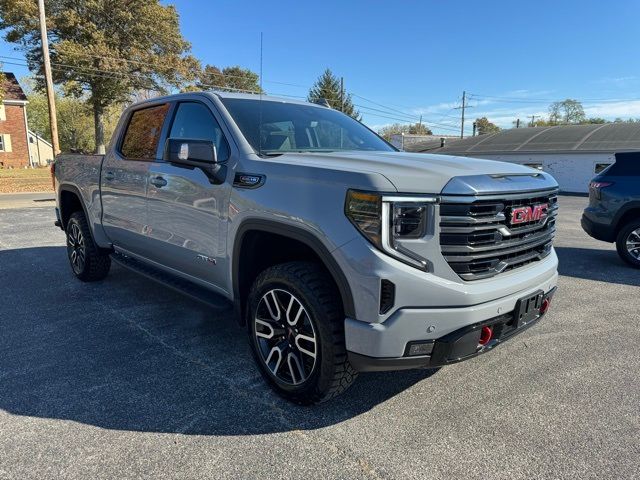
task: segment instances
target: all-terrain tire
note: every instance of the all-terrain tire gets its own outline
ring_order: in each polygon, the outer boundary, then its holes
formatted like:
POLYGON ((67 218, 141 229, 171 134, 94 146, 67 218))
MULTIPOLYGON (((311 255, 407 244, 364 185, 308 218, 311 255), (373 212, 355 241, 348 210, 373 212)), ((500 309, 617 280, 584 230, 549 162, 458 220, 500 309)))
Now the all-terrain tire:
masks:
POLYGON ((110 269, 111 261, 108 251, 102 250, 96 245, 89 227, 85 216, 83 212, 79 211, 73 213, 67 223, 65 230, 67 238, 67 251, 72 271, 77 278, 83 281, 88 282, 96 281, 104 279, 107 275, 110 269))
POLYGON ((620 257, 628 264, 636 268, 640 268, 640 241, 640 218, 629 222, 619 231, 616 242, 617 251, 620 257), (628 244, 638 244, 636 249, 629 249, 628 244), (635 254, 631 254, 633 250, 635 254))
MULTIPOLYGON (((280 395, 293 402, 306 405, 324 402, 338 395, 347 389, 358 376, 348 360, 345 345, 344 316, 339 293, 332 279, 320 265, 310 262, 289 262, 268 268, 257 277, 251 288, 247 301, 247 321, 249 340, 254 357, 262 374, 271 387, 280 395), (269 352, 273 344, 280 341, 288 355, 292 353, 303 360, 292 362, 300 368, 303 361, 307 362, 306 367, 310 364, 310 358, 296 349, 298 338, 292 330, 299 331, 293 327, 306 328, 306 336, 315 335, 315 344, 305 342, 303 352, 315 349, 315 359, 312 369, 304 380, 296 384, 292 367, 284 364, 282 368, 289 368, 289 378, 278 378, 288 374, 276 366, 276 374, 269 365, 265 351, 269 352), (292 337, 283 334, 282 340, 276 339, 275 332, 279 330, 278 320, 273 320, 277 316, 285 327, 278 333, 286 333, 288 327, 292 337), (258 330, 264 328, 265 323, 272 324, 261 332, 263 336, 273 335, 268 341, 257 335, 258 330), (298 311, 298 303, 305 308, 299 319, 295 318, 298 311), (269 321, 255 322, 259 312, 269 321), (270 315, 272 310, 279 311, 282 315, 270 315), (266 301, 270 302, 269 310, 264 309, 266 301), (297 321, 289 328, 289 320, 297 321)), ((285 358, 281 351, 280 358, 285 358)))

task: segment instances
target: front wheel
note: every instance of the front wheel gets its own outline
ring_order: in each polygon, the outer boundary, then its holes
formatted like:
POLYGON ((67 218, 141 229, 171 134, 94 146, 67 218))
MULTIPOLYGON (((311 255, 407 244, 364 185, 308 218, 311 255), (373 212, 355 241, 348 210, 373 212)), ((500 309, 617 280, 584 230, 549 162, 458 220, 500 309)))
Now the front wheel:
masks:
POLYGON ((108 252, 101 251, 95 243, 83 212, 75 212, 71 216, 66 226, 67 246, 67 252, 71 268, 75 276, 82 281, 89 282, 104 279, 107 275, 110 269, 111 263, 108 252))
POLYGON ((339 294, 331 278, 319 265, 308 262, 291 262, 270 267, 259 275, 252 286, 248 300, 248 327, 249 339, 253 354, 263 376, 274 390, 287 399, 300 404, 320 403, 330 399, 347 389, 358 375, 347 359, 344 336, 344 316, 339 300, 339 294))
POLYGON ((640 268, 640 220, 635 220, 626 224, 620 231, 617 237, 616 245, 619 256, 627 263, 636 268, 640 268))

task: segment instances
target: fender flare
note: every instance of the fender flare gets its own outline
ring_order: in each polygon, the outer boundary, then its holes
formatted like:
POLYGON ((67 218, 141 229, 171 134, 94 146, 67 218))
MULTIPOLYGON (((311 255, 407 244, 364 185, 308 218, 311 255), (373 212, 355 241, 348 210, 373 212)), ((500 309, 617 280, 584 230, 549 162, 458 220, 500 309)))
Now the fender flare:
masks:
MULTIPOLYGON (((60 211, 61 220, 63 217, 63 213, 61 200, 62 198, 62 192, 68 192, 72 193, 77 197, 82 208, 86 219, 88 222, 90 218, 83 198, 81 194, 79 189, 75 186, 70 184, 60 184, 57 194, 57 204, 60 211)), ((61 229, 65 230, 64 222, 62 222, 61 229)))
POLYGON ((620 223, 622 219, 629 211, 634 210, 640 210, 640 201, 632 201, 625 204, 616 214, 612 223, 617 233, 622 226, 620 223))
POLYGON ((355 307, 351 288, 344 273, 325 245, 313 234, 301 228, 282 223, 269 220, 255 219, 249 219, 242 222, 237 229, 233 246, 232 263, 232 283, 236 313, 242 312, 240 293, 239 270, 241 246, 246 234, 251 231, 260 231, 280 235, 298 241, 311 249, 319 258, 332 277, 339 291, 344 309, 345 316, 355 318, 355 307))

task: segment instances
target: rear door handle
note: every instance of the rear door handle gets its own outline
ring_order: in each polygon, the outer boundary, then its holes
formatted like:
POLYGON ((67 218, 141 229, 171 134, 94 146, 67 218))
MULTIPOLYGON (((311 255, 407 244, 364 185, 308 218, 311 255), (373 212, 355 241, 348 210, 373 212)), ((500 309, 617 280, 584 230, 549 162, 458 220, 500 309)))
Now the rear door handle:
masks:
POLYGON ((115 176, 115 174, 114 173, 109 171, 110 172, 106 172, 104 175, 105 180, 109 181, 114 180, 115 176))
POLYGON ((151 179, 150 182, 151 183, 158 188, 161 188, 167 185, 167 182, 163 177, 159 176, 158 176, 151 179))

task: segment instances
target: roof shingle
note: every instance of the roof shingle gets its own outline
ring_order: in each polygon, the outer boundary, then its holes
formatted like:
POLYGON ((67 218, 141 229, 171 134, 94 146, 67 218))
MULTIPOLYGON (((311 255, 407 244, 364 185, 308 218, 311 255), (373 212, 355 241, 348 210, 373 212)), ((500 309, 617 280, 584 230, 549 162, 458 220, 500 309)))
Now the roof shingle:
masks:
POLYGON ((640 122, 635 123, 617 123, 526 128, 504 130, 499 133, 469 137, 446 144, 443 148, 427 149, 430 153, 457 154, 466 155, 496 153, 553 152, 564 151, 602 151, 613 152, 629 150, 640 150, 640 122))
POLYGON ((4 93, 4 100, 11 100, 26 101, 27 97, 14 74, 10 72, 0 72, 0 81, 3 85, 1 87, 4 93))

